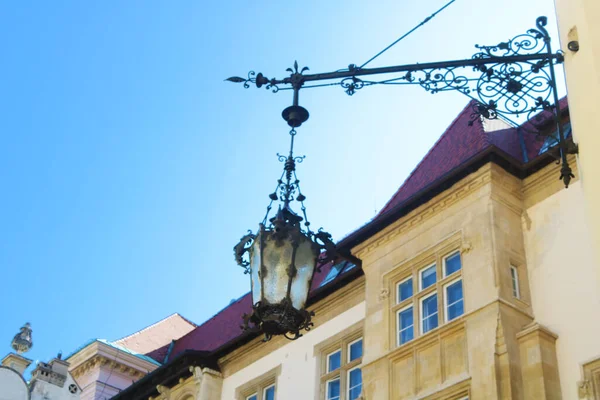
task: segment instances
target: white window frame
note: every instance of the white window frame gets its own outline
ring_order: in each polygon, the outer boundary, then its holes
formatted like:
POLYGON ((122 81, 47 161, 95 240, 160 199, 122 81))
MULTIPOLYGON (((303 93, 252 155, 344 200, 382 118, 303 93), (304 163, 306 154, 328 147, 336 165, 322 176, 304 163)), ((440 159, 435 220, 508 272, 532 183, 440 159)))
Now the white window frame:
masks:
POLYGON ((254 398, 258 399, 258 392, 254 392, 256 393, 253 393, 247 396, 246 399, 246 400, 250 400, 252 397, 256 397, 254 398))
POLYGON ((342 395, 341 381, 341 377, 342 376, 338 375, 335 377, 330 379, 325 382, 325 399, 327 400, 331 400, 328 396, 328 391, 329 383, 336 381, 338 381, 340 385, 340 394, 337 399, 337 400, 341 399, 342 395))
MULTIPOLYGON (((363 341, 363 337, 360 337, 353 341, 348 343, 347 348, 347 359, 348 357, 347 364, 353 361, 355 361, 350 359, 351 355, 351 351, 350 350, 352 345, 359 342, 359 341, 363 341)), ((364 352, 364 341, 363 344, 361 352, 361 357, 357 357, 359 358, 362 358, 362 352, 364 352)))
POLYGON ((438 296, 438 291, 436 290, 429 295, 425 296, 420 299, 419 307, 420 317, 420 334, 422 335, 432 331, 440 327, 439 318, 439 312, 440 314, 439 305, 439 298, 436 299, 436 315, 438 319, 438 323, 436 328, 431 329, 426 332, 424 331, 423 306, 424 301, 434 296, 438 296))
POLYGON ((412 303, 411 304, 401 309, 396 312, 396 327, 397 325, 396 334, 396 346, 400 346, 411 341, 415 339, 415 330, 414 311, 414 307, 412 303), (408 329, 409 327, 402 329, 400 325, 401 320, 399 315, 403 312, 409 310, 407 309, 412 309, 413 317, 413 322, 412 326, 413 330, 413 339, 409 340, 405 343, 401 343, 401 339, 400 341, 402 331, 408 329))
POLYGON ((334 372, 335 370, 331 370, 330 372, 330 356, 334 354, 339 352, 340 354, 340 367, 337 368, 336 371, 337 370, 340 369, 343 364, 342 356, 342 352, 341 349, 338 348, 338 349, 331 352, 327 354, 326 359, 326 369, 327 373, 334 372))
MULTIPOLYGON (((349 399, 350 397, 350 373, 355 370, 358 369, 360 370, 361 369, 360 365, 355 367, 348 370, 347 371, 346 381, 347 381, 346 395, 346 399, 349 399)), ((363 383, 362 378, 361 379, 361 388, 363 383)))
POLYGON ((266 399, 266 393, 268 389, 273 388, 274 388, 274 389, 276 393, 276 385, 274 384, 270 384, 272 385, 266 386, 263 390, 263 399, 266 399))
POLYGON ((396 284, 396 304, 402 303, 401 302, 409 299, 414 296, 414 285, 412 281, 411 284, 413 290, 413 294, 409 297, 407 299, 401 300, 400 299, 400 286, 408 281, 413 279, 412 275, 411 275, 400 281, 396 284))
MULTIPOLYGON (((461 277, 451 281, 444 285, 442 289, 443 293, 444 309, 444 319, 445 323, 453 321, 449 319, 449 314, 448 310, 450 305, 448 303, 447 288, 452 285, 460 281, 461 281, 462 295, 461 301, 463 302, 463 314, 460 315, 464 315, 465 310, 464 299, 464 286, 462 283, 462 277, 461 277)), ((453 320, 458 318, 461 316, 456 316, 453 320)), ((452 304, 452 305, 456 304, 458 301, 452 304)))
POLYGON ((513 297, 519 299, 521 298, 520 285, 518 271, 518 267, 514 266, 515 265, 510 265, 511 277, 511 286, 513 297))
POLYGON ((448 254, 442 258, 443 268, 443 274, 444 278, 452 275, 457 273, 462 270, 462 259, 460 255, 460 250, 459 252, 458 250, 448 254), (446 272, 446 260, 451 257, 458 254, 461 265, 460 269, 454 272, 449 275, 446 272))
POLYGON ((433 267, 434 267, 435 271, 436 279, 434 283, 432 285, 428 286, 428 288, 433 286, 438 282, 437 267, 436 262, 435 262, 431 264, 423 268, 422 268, 418 271, 419 287, 419 291, 420 291, 424 290, 423 285, 423 281, 422 272, 433 267))

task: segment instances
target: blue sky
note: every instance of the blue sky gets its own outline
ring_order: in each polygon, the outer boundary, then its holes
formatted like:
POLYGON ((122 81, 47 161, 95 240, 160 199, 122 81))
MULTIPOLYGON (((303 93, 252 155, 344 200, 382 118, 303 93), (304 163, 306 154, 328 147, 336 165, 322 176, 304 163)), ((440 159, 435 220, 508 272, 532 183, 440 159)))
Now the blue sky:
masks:
MULTIPOLYGON (((12 337, 26 320, 32 323, 34 346, 28 357, 45 361, 61 350, 67 354, 91 338, 120 339, 176 311, 199 324, 250 289, 248 279, 234 261, 231 248, 248 229, 256 230, 282 166, 274 155, 288 148, 288 128, 279 113, 291 103, 291 92, 273 93, 224 82, 224 78, 254 70, 282 78, 295 59, 315 72, 335 71, 352 63, 361 64, 442 5, 446 1, 365 1, 243 2, 181 2, 144 1, 44 2, 5 1, 0 4, 0 110, 0 185, 0 261, 3 303, 0 307, 0 347, 7 354, 12 337)), ((337 240, 374 217, 468 100, 457 93, 428 94, 418 87, 370 87, 349 98, 339 87, 301 91, 300 103, 310 111, 311 119, 297 131, 297 152, 308 156, 298 169, 312 226, 324 226, 337 240)), ((495 44, 533 27, 537 15, 548 15, 551 33, 557 31, 552 0, 519 0, 489 1, 460 0, 370 65, 378 66, 471 57, 474 44, 495 44)))

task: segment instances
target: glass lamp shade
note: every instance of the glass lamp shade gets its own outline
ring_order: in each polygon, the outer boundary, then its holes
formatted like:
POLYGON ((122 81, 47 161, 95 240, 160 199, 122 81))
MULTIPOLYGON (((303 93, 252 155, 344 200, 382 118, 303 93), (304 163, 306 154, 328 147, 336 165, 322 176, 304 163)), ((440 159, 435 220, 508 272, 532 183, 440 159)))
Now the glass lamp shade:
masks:
POLYGON ((258 319, 252 322, 260 324, 263 331, 268 335, 285 334, 289 332, 296 332, 307 320, 308 312, 304 310, 319 254, 319 246, 300 230, 298 224, 281 219, 273 221, 273 228, 265 228, 262 224, 249 252, 251 285, 254 308, 254 316, 258 319))
POLYGON ((267 229, 262 226, 250 250, 250 269, 253 303, 257 303, 274 305, 289 302, 297 311, 304 308, 315 269, 319 251, 318 246, 300 231, 298 227, 290 226, 286 224, 279 231, 267 229))

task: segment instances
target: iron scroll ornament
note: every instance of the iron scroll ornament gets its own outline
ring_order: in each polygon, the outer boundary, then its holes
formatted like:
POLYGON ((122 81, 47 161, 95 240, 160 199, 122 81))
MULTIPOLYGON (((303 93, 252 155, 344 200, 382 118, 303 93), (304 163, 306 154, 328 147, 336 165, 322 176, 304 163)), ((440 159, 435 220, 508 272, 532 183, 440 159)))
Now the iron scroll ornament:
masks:
POLYGON ((432 94, 450 91, 458 91, 476 102, 471 123, 477 118, 495 119, 500 117, 516 126, 520 125, 514 119, 522 116, 529 119, 543 111, 551 112, 557 127, 559 156, 562 167, 560 179, 568 186, 573 175, 566 156, 577 151, 576 147, 569 145, 565 139, 560 122, 561 111, 558 96, 554 67, 564 61, 563 51, 553 52, 549 33, 546 29, 547 17, 539 17, 536 21, 536 27, 496 45, 475 45, 477 52, 467 59, 372 68, 361 68, 352 63, 346 68, 333 72, 313 74, 304 74, 306 67, 299 71, 295 62, 295 69, 288 69, 290 75, 284 79, 268 78, 261 73, 250 72, 247 79, 239 77, 230 77, 227 81, 241 83, 248 89, 253 83, 257 88, 265 87, 275 92, 313 88, 331 86, 338 86, 351 96, 368 86, 379 85, 418 85, 432 94), (370 80, 362 78, 384 74, 386 79, 370 80))

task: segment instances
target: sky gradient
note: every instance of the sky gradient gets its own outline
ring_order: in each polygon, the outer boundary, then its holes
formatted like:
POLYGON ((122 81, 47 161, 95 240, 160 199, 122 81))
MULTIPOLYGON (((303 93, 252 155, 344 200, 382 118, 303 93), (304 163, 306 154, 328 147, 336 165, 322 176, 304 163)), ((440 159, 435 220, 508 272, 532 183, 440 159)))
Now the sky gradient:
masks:
MULTIPOLYGON (((295 60, 319 73, 361 64, 444 4, 446 0, 365 2, 363 0, 291 2, 106 1, 88 2, 63 1, 41 2, 5 1, 0 4, 0 39, 3 56, 0 65, 0 185, 0 263, 3 300, 0 313, 0 353, 9 353, 11 338, 27 320, 32 324, 34 347, 27 357, 46 361, 60 351, 67 355, 91 338, 119 339, 176 312, 199 324, 249 290, 249 279, 234 262, 232 247, 248 229, 256 230, 281 170, 275 154, 288 150, 288 129, 280 114, 291 102, 291 92, 272 93, 223 81, 231 75, 245 76, 250 69, 280 79, 295 60)), ((298 131, 296 151, 308 157, 297 169, 313 228, 324 227, 338 240, 372 219, 468 101, 458 93, 429 94, 418 87, 369 87, 349 97, 338 87, 301 91, 300 102, 312 116, 298 131)), ((475 52, 474 44, 495 44, 533 27, 537 16, 548 15, 550 32, 556 37, 556 20, 552 0, 520 0, 486 1, 460 0, 368 66, 378 66, 468 58, 475 52)))

